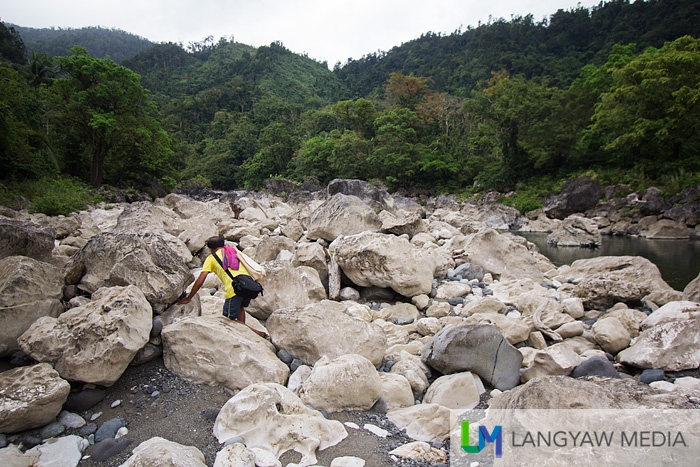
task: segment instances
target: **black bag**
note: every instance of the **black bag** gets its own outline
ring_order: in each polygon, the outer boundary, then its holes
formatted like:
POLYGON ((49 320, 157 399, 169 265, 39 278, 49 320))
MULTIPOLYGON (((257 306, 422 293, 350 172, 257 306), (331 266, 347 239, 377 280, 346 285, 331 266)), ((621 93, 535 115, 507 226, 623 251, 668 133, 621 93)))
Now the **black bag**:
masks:
MULTIPOLYGON (((236 295, 245 298, 255 299, 259 294, 263 294, 263 287, 249 275, 244 274, 240 274, 234 277, 227 268, 226 272, 232 280, 232 285, 236 295)), ((223 268, 222 260, 214 253, 214 258, 221 266, 223 268)))
POLYGON ((255 299, 259 294, 263 293, 263 287, 249 275, 241 274, 233 277, 232 284, 236 295, 246 298, 255 299))

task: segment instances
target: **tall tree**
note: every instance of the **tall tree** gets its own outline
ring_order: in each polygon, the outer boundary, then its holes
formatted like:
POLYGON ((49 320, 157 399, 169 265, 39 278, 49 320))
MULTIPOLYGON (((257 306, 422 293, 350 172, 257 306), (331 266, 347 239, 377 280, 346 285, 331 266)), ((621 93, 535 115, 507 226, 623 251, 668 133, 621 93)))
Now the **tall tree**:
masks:
POLYGON ((428 97, 432 94, 429 85, 430 79, 422 77, 406 76, 398 72, 393 72, 386 84, 385 95, 390 105, 395 108, 404 108, 412 111, 428 97))
POLYGON ((60 111, 63 130, 73 132, 76 140, 90 159, 89 183, 95 187, 102 186, 105 168, 107 162, 124 162, 119 156, 129 155, 129 168, 139 167, 139 176, 161 177, 165 175, 170 165, 164 162, 173 156, 170 138, 161 130, 154 103, 149 99, 149 92, 140 85, 138 75, 108 59, 93 59, 83 47, 71 48, 72 56, 57 58, 62 70, 69 78, 58 80, 55 84, 57 91, 56 103, 60 111))
POLYGON ((548 155, 546 150, 547 130, 545 124, 551 112, 551 91, 536 82, 527 80, 521 76, 510 77, 506 70, 493 74, 491 79, 487 81, 485 89, 477 92, 464 104, 471 130, 468 137, 470 146, 470 164, 483 166, 479 178, 485 189, 511 189, 517 181, 532 175, 535 167, 545 164, 548 155))
POLYGON ((682 167, 700 168, 697 155, 700 151, 700 40, 686 36, 666 44, 661 49, 649 48, 635 59, 613 71, 613 82, 609 90, 601 94, 600 102, 596 107, 591 132, 601 137, 605 148, 617 163, 624 167, 639 166, 661 172, 682 167))

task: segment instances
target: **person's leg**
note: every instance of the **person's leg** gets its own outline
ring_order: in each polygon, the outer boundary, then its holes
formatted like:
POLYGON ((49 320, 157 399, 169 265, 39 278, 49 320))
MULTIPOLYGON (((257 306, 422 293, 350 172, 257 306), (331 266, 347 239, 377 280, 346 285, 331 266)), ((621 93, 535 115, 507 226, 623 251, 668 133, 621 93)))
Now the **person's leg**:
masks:
POLYGON ((230 311, 232 308, 232 299, 236 297, 231 297, 233 298, 227 299, 225 301, 223 307, 223 316, 228 317, 229 317, 230 311))
POLYGON ((239 302, 238 303, 239 307, 239 311, 236 320, 244 324, 245 324, 245 307, 249 306, 252 299, 248 298, 240 298, 239 302))
POLYGON ((241 315, 240 311, 242 307, 242 303, 243 299, 238 296, 234 296, 226 300, 228 303, 228 318, 232 320, 240 321, 240 317, 241 315))
POLYGON ((246 325, 257 334, 262 337, 268 336, 266 333, 255 329, 245 323, 245 307, 249 306, 251 299, 247 298, 241 300, 241 303, 238 315, 236 321, 246 325))
POLYGON ((245 324, 245 308, 241 306, 239 309, 239 311, 236 320, 244 324, 245 324))

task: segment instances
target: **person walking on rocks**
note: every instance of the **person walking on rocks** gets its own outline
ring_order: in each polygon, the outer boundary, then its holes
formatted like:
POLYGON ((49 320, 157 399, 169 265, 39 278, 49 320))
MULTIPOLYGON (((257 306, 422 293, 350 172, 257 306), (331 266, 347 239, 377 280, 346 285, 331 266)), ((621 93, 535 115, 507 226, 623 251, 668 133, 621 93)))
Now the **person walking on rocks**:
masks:
MULTIPOLYGON (((206 242, 211 254, 206 258, 200 274, 187 297, 180 299, 177 304, 188 304, 202 286, 209 272, 214 272, 224 285, 226 298, 223 308, 223 315, 232 320, 245 324, 245 309, 250 303, 251 299, 242 297, 236 294, 232 285, 232 278, 242 274, 250 275, 243 264, 239 259, 239 251, 234 247, 225 246, 225 239, 220 236, 213 236, 206 242)), ((268 335, 249 326, 248 327, 262 337, 266 337, 268 335)))

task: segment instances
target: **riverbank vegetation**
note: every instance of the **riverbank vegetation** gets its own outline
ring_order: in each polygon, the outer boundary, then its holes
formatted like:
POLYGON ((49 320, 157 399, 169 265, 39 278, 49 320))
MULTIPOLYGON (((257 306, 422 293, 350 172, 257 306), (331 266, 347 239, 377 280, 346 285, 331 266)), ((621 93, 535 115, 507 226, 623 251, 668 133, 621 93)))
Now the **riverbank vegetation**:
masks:
POLYGON ((193 179, 217 189, 261 188, 270 177, 324 184, 334 178, 361 178, 412 194, 450 192, 469 198, 491 190, 504 193, 502 201, 524 211, 540 207, 542 197, 570 176, 595 175, 603 185, 626 184, 634 191, 657 185, 669 196, 700 182, 700 4, 691 0, 610 1, 590 9, 561 10, 538 22, 531 16, 495 20, 449 34, 429 33, 386 52, 369 55, 334 67, 288 51, 279 41, 256 49, 225 37, 187 45, 168 43, 151 45, 118 64, 78 46, 51 58, 41 50, 28 50, 15 28, 0 27, 0 202, 16 206, 19 194, 40 210, 48 210, 33 199, 40 190, 25 189, 34 180, 49 188, 57 177, 73 179, 55 186, 95 190, 103 184, 124 188, 133 187, 157 195, 193 179))

